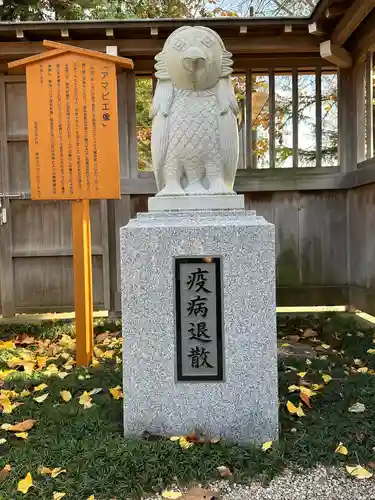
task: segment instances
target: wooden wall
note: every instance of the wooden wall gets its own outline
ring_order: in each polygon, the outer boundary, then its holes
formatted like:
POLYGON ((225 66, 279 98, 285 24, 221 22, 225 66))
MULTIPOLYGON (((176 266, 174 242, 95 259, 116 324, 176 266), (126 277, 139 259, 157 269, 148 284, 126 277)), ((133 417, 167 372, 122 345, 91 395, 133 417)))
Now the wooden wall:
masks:
MULTIPOLYGON (((254 210, 276 226, 277 295, 277 301, 279 306, 304 305, 347 305, 349 300, 347 273, 347 256, 346 247, 347 230, 346 191, 333 190, 331 191, 287 191, 246 193, 246 208, 254 210)), ((147 196, 131 196, 131 217, 135 217, 137 212, 147 212, 147 196)))
MULTIPOLYGON (((277 300, 279 305, 342 305, 351 303, 369 312, 375 312, 371 302, 375 276, 372 270, 375 246, 374 231, 375 226, 374 189, 371 185, 349 190, 347 186, 324 187, 322 173, 316 173, 311 185, 319 188, 309 187, 306 177, 292 189, 290 179, 285 183, 269 179, 276 188, 246 193, 246 206, 276 224, 277 260, 277 300), (355 285, 349 298, 349 282, 355 285)), ((38 202, 25 199, 6 200, 8 211, 8 223, 0 227, 0 314, 10 315, 15 312, 70 311, 73 307, 73 290, 71 217, 69 204, 61 202, 38 202)), ((136 169, 136 154, 134 92, 134 78, 122 76, 119 89, 121 178, 124 189, 121 200, 92 203, 94 300, 96 309, 119 309, 120 299, 119 248, 118 229, 139 212, 147 210, 147 197, 142 187, 148 180, 139 176, 136 169), (129 192, 129 186, 135 186, 134 191, 129 192)), ((24 76, 0 77, 0 192, 14 194, 29 190, 26 103, 24 76)), ((333 172, 331 179, 337 179, 333 172)))
MULTIPOLYGON (((6 203, 8 222, 0 227, 0 301, 1 306, 0 313, 7 315, 15 312, 58 311, 73 310, 74 304, 71 217, 71 210, 69 202, 48 202, 11 198, 6 203)), ((24 78, 20 76, 9 80, 2 78, 0 82, 0 102, 1 112, 0 135, 1 154, 0 173, 0 193, 9 193, 14 196, 30 190, 28 164, 26 89, 24 78)), ((91 203, 94 292, 95 307, 102 309, 109 306, 108 247, 106 202, 99 201, 91 203)))
POLYGON ((370 314, 375 315, 375 185, 371 184, 350 190, 348 194, 349 234, 349 279, 351 284, 350 293, 350 302, 353 306, 370 314))

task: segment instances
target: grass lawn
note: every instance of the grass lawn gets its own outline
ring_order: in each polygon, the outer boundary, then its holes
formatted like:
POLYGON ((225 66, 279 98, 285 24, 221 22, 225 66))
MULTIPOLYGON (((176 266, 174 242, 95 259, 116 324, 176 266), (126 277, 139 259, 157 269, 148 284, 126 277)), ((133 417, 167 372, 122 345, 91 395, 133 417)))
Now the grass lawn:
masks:
POLYGON ((186 484, 220 478, 216 467, 226 465, 234 474, 228 481, 246 482, 255 477, 265 483, 288 467, 298 470, 320 463, 330 466, 361 465, 370 470, 375 467, 375 354, 366 352, 374 348, 374 330, 359 327, 353 318, 332 313, 318 316, 280 316, 278 322, 279 338, 285 355, 280 357, 279 370, 281 435, 279 443, 264 452, 260 448, 235 446, 222 441, 216 444, 196 444, 185 450, 178 442, 162 439, 153 441, 141 440, 124 440, 122 434, 122 399, 115 399, 119 392, 109 390, 121 385, 121 344, 119 326, 110 326, 113 334, 99 335, 109 330, 108 325, 98 323, 95 329, 98 336, 95 365, 88 369, 74 368, 73 325, 66 323, 45 324, 41 327, 0 326, 0 393, 3 411, 0 415, 0 425, 34 419, 36 423, 25 436, 16 437, 14 431, 0 430, 0 455, 0 471, 7 463, 12 467, 9 473, 0 473, 0 500, 11 500, 21 498, 51 500, 54 492, 66 493, 65 499, 85 500, 90 497, 99 500, 135 498, 147 492, 160 492, 172 483, 186 484), (17 490, 18 483, 30 471, 34 484, 25 495, 17 490), (38 473, 39 467, 62 468, 67 470, 54 478, 38 473), (300 401, 300 387, 313 388, 319 386, 310 400, 300 401), (300 417, 288 412, 285 404, 290 401, 297 407, 301 403, 305 416, 300 417), (365 412, 353 413, 347 410, 357 402, 365 404, 365 412), (334 452, 340 441, 348 448, 348 456, 334 452), (60 391, 70 391, 72 398, 68 403, 61 398, 60 391), (34 399, 49 393, 42 403, 34 399), (45 389, 34 391, 39 384, 47 384, 45 389), (102 388, 81 398, 82 393, 102 388))

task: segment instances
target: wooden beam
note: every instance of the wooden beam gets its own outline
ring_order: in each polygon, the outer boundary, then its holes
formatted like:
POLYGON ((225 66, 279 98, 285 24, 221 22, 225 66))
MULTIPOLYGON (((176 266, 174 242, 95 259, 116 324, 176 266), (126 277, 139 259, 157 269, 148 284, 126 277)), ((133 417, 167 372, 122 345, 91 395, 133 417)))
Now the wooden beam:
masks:
POLYGON ((375 0, 355 0, 338 23, 333 32, 331 37, 332 43, 341 46, 345 44, 345 43, 351 35, 373 9, 375 6, 375 0))
POLYGON ((16 29, 16 35, 17 39, 22 39, 26 38, 24 36, 24 31, 21 29, 16 29))
POLYGON ((374 86, 373 77, 373 53, 369 52, 366 57, 365 66, 365 78, 366 116, 366 158, 369 159, 374 156, 374 145, 373 136, 374 132, 373 127, 373 84, 374 86))
POLYGON ((310 34, 317 36, 323 36, 325 33, 320 23, 316 22, 315 22, 308 24, 308 30, 310 34))
POLYGON ((295 68, 293 68, 292 77, 292 119, 293 141, 293 168, 298 168, 299 160, 298 146, 299 142, 298 137, 299 132, 298 113, 299 104, 298 81, 298 70, 295 68))
MULTIPOLYGON (((291 34, 288 38, 283 35, 277 36, 258 36, 224 37, 224 42, 227 50, 235 54, 301 54, 305 53, 310 54, 319 54, 319 39, 315 37, 296 35, 291 34)), ((118 39, 119 54, 132 57, 149 55, 153 57, 162 49, 165 39, 155 37, 142 39, 118 39)), ((0 42, 0 58, 16 58, 40 53, 43 49, 42 42, 20 42, 16 44, 12 42, 0 42)), ((109 40, 104 39, 102 40, 70 40, 69 45, 95 50, 104 51, 109 40)))
POLYGON ((158 31, 158 27, 151 27, 150 32, 151 36, 158 36, 159 32, 158 31))
POLYGON ((329 7, 328 7, 325 12, 325 17, 328 19, 332 19, 336 18, 340 16, 345 12, 346 8, 344 5, 334 5, 329 7))
POLYGON ((240 34, 242 35, 247 34, 248 29, 247 26, 240 26, 240 34))
MULTIPOLYGON (((1 314, 5 317, 10 317, 14 315, 15 311, 14 270, 12 256, 13 241, 12 234, 11 204, 9 199, 2 199, 3 206, 8 212, 8 222, 0 226, 0 284, 1 288, 0 299, 0 308, 1 314)), ((6 86, 4 76, 0 76, 0 81, 0 182, 0 193, 9 193, 11 186, 9 158, 9 148, 7 142, 7 117, 6 86)))
POLYGON ((61 37, 64 38, 69 38, 69 30, 65 28, 63 29, 61 29, 61 37))
POLYGON ((315 73, 316 83, 315 89, 316 111, 316 167, 319 168, 322 166, 322 113, 321 90, 321 69, 317 68, 315 73))
POLYGON ((364 61, 357 63, 354 69, 354 77, 355 113, 356 123, 354 124, 356 132, 357 147, 356 150, 356 158, 357 162, 365 161, 366 157, 365 153, 366 117, 366 110, 365 87, 365 72, 366 66, 364 61))
POLYGON ((340 68, 347 68, 352 66, 352 59, 349 53, 344 49, 338 46, 333 44, 331 40, 324 41, 320 45, 320 53, 322 58, 327 60, 333 64, 340 68))
POLYGON ((269 164, 270 168, 276 168, 276 149, 275 138, 276 110, 276 106, 275 77, 275 73, 272 68, 269 72, 269 164))
POLYGON ((246 74, 246 89, 245 110, 246 118, 245 116, 246 132, 246 138, 245 142, 246 150, 246 168, 254 168, 253 161, 253 136, 252 103, 252 92, 253 88, 252 81, 252 73, 249 69, 246 74))

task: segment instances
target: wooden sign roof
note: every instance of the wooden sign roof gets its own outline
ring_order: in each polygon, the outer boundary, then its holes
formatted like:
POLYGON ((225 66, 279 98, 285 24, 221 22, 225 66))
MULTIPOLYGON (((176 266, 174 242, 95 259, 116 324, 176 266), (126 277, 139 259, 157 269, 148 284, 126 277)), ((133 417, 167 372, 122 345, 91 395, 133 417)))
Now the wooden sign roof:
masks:
POLYGON ((13 68, 30 64, 54 57, 66 53, 75 53, 82 56, 92 57, 103 61, 115 63, 118 67, 126 69, 133 69, 134 66, 132 60, 122 57, 110 55, 96 51, 75 46, 47 40, 43 40, 43 46, 50 48, 55 49, 19 60, 8 63, 8 68, 13 68))

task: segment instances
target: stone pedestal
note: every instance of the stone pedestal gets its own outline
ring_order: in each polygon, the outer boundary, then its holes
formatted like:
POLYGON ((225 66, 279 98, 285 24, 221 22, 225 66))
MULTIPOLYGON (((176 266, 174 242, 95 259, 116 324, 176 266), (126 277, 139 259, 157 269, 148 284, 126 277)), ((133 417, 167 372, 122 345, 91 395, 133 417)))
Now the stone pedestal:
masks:
MULTIPOLYGON (((275 282, 275 253, 274 226, 252 212, 243 210, 202 210, 198 211, 171 211, 140 214, 121 230, 122 296, 124 350, 124 418, 125 434, 129 436, 141 435, 145 430, 170 435, 185 435, 195 428, 210 436, 221 436, 237 442, 261 442, 278 439, 278 411, 275 282), (207 282, 206 289, 221 286, 221 302, 215 310, 217 316, 221 313, 223 366, 222 380, 209 380, 179 381, 177 358, 178 305, 176 301, 176 256, 218 259, 221 269, 216 281, 207 282)), ((203 376, 216 371, 206 363, 202 372, 203 376)), ((201 344, 208 351, 213 352, 213 343, 201 344)), ((218 338, 219 332, 210 332, 218 338)))

